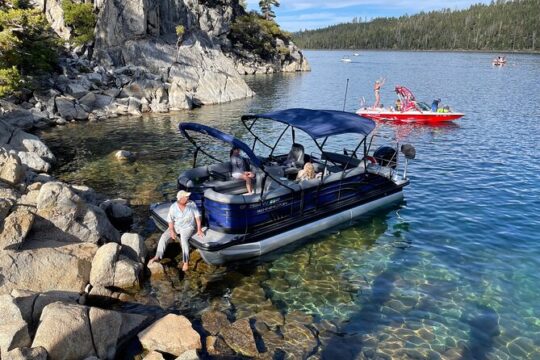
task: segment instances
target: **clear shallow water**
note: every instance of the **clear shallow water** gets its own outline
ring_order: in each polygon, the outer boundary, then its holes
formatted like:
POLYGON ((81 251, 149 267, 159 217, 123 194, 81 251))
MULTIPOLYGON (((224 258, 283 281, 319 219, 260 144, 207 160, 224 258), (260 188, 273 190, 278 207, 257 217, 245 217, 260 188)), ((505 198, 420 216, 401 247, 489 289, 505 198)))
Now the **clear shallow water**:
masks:
MULTIPOLYGON (((350 64, 338 62, 346 52, 308 51, 312 73, 251 77, 247 79, 258 95, 252 99, 164 116, 112 119, 98 123, 75 124, 48 130, 41 135, 59 158, 56 175, 69 182, 84 183, 107 195, 128 198, 137 206, 141 231, 146 234, 153 230, 145 221, 149 203, 163 199, 163 194, 174 191, 176 174, 191 164, 192 149, 175 133, 179 121, 199 121, 245 137, 239 118, 244 113, 295 107, 342 109, 346 78, 350 79, 346 109, 354 111, 363 95, 369 105, 373 100, 372 88, 374 80, 382 76, 388 80, 381 93, 383 104, 393 103, 393 85, 407 85, 419 99, 428 102, 437 97, 467 115, 456 123, 440 126, 381 124, 377 131, 416 145, 418 158, 410 166, 411 185, 405 189, 405 203, 362 219, 350 227, 331 231, 303 244, 255 262, 215 270, 198 263, 197 270, 184 277, 171 268, 168 280, 148 284, 137 297, 140 302, 182 311, 194 315, 211 304, 237 318, 257 312, 267 306, 289 314, 313 314, 316 325, 327 319, 339 326, 337 331, 321 333, 318 353, 326 358, 375 357, 384 353, 392 357, 505 359, 514 358, 540 359, 540 159, 540 55, 511 55, 508 67, 492 69, 490 61, 494 54, 456 53, 364 52, 350 64), (145 152, 132 164, 117 164, 110 154, 117 149, 145 152)), ((350 146, 343 138, 337 147, 350 146)))

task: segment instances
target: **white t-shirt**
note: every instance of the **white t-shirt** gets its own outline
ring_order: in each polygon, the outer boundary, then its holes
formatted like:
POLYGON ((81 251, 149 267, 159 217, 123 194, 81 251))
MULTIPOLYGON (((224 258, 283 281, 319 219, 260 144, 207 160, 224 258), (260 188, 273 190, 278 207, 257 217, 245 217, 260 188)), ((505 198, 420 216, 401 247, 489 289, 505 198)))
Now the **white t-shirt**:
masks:
POLYGON ((201 216, 196 205, 193 201, 188 201, 183 212, 179 207, 177 202, 173 203, 170 207, 167 218, 167 223, 173 223, 175 231, 179 234, 181 230, 183 230, 190 228, 195 229, 195 218, 201 216))

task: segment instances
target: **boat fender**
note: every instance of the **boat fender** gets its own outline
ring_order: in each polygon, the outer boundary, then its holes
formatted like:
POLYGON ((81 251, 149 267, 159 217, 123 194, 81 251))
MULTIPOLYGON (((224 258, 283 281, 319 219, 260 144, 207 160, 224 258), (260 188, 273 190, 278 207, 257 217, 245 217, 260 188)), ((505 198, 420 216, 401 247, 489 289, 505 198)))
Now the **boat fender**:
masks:
POLYGON ((366 160, 370 162, 372 164, 377 164, 377 160, 372 156, 366 156, 366 160))

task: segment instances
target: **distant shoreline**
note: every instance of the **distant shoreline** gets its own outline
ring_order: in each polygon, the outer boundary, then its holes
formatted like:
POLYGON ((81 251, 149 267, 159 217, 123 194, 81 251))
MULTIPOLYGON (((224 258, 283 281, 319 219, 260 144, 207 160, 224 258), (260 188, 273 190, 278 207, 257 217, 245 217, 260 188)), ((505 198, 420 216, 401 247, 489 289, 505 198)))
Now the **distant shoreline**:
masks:
POLYGON ((461 53, 482 53, 505 54, 522 54, 539 55, 540 51, 528 50, 472 50, 458 49, 454 50, 436 49, 417 49, 419 50, 411 49, 353 49, 349 48, 337 49, 315 48, 301 48, 302 51, 340 51, 363 52, 426 52, 438 52, 461 53))

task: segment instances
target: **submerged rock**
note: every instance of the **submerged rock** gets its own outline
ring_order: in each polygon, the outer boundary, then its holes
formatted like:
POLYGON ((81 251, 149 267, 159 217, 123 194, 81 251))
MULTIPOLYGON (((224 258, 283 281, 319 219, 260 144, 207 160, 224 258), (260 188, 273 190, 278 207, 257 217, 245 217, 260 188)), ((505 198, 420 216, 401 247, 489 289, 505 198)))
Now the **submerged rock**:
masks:
POLYGON ((259 354, 251 328, 248 319, 241 319, 226 327, 221 329, 220 333, 229 347, 233 349, 238 354, 251 357, 255 357, 259 354))
POLYGON ((229 321, 224 313, 219 311, 214 311, 206 311, 202 314, 201 319, 203 328, 211 335, 217 335, 220 331, 223 328, 230 325, 229 321))

